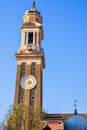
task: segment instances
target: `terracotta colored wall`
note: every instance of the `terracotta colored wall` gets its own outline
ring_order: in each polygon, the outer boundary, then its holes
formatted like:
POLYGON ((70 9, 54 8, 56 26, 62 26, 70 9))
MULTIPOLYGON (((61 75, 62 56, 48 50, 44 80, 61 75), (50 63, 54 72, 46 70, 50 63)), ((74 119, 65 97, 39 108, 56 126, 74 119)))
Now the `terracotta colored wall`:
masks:
POLYGON ((60 124, 59 124, 56 122, 48 122, 48 126, 52 129, 50 130, 64 130, 64 123, 63 122, 60 124))

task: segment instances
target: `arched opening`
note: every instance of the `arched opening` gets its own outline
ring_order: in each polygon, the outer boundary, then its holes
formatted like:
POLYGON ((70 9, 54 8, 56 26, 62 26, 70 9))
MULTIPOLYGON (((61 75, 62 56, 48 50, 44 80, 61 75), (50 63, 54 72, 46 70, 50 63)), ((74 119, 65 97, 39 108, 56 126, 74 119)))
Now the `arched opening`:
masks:
POLYGON ((51 129, 48 125, 44 128, 42 129, 44 130, 51 130, 51 129))

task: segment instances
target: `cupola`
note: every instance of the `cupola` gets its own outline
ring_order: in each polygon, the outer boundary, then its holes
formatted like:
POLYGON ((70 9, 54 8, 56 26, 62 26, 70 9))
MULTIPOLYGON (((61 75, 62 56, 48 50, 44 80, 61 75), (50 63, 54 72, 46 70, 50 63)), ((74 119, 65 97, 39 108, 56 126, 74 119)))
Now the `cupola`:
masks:
POLYGON ((75 102, 74 106, 75 106, 74 114, 64 121, 64 130, 87 130, 87 119, 79 114, 78 113, 76 108, 77 104, 76 103, 76 99, 75 102))

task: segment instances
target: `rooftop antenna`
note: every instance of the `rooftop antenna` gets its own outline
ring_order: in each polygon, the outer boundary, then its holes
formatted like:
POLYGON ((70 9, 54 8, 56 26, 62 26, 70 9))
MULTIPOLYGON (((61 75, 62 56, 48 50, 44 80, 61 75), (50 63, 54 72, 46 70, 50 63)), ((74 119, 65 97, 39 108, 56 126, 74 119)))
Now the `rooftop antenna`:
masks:
POLYGON ((74 105, 75 109, 74 114, 77 115, 77 100, 74 100, 74 105))

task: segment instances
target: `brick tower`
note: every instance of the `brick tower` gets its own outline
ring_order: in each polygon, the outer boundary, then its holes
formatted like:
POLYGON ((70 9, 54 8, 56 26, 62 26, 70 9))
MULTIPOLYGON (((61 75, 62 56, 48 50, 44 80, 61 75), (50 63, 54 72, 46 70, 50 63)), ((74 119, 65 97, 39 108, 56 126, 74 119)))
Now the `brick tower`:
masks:
POLYGON ((23 17, 23 23, 21 27, 22 36, 21 40, 21 44, 20 46, 17 54, 15 54, 17 62, 17 67, 16 84, 16 88, 15 93, 14 104, 20 104, 21 102, 26 106, 33 106, 34 108, 34 109, 38 107, 40 109, 42 109, 42 71, 45 66, 44 57, 44 51, 41 47, 41 42, 43 38, 43 37, 42 18, 39 11, 35 8, 35 1, 34 3, 33 1, 32 6, 29 10, 26 11, 23 17))

